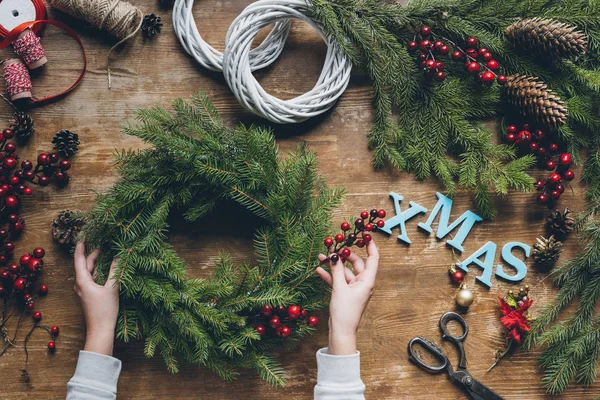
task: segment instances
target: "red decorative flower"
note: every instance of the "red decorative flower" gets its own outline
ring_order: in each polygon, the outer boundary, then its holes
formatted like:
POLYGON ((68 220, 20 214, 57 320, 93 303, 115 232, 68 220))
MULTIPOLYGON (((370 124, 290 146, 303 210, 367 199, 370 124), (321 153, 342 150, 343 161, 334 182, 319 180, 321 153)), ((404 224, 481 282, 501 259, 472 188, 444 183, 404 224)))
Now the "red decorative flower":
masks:
POLYGON ((525 314, 533 302, 532 300, 528 299, 525 301, 520 301, 520 304, 516 310, 508 304, 503 298, 499 298, 502 314, 504 315, 501 319, 502 324, 508 329, 507 337, 516 341, 519 345, 521 342, 522 334, 530 331, 530 327, 527 316, 525 314))

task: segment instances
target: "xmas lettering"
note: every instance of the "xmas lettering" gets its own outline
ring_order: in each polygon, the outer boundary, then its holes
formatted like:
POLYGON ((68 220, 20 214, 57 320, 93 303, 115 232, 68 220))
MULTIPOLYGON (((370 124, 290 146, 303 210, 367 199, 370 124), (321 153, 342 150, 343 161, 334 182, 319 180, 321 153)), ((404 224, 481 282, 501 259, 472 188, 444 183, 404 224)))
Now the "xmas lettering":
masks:
MULTIPOLYGON (((469 210, 465 212, 450 224, 450 218, 453 200, 440 193, 436 193, 438 200, 426 221, 418 223, 418 227, 429 234, 433 233, 432 225, 439 215, 436 237, 441 240, 455 230, 454 236, 445 243, 461 253, 465 250, 463 244, 475 224, 483 220, 481 217, 469 210)), ((393 201, 396 215, 386 221, 384 227, 380 228, 381 231, 391 235, 394 228, 399 227, 398 240, 407 244, 411 243, 406 230, 406 222, 420 214, 426 214, 428 209, 410 200, 408 209, 402 210, 401 203, 404 197, 392 191, 390 195, 393 201)), ((495 276, 513 282, 523 281, 527 273, 527 266, 523 261, 513 254, 513 249, 520 249, 524 254, 525 258, 529 257, 531 246, 518 242, 509 242, 503 246, 501 253, 502 260, 516 271, 513 275, 505 272, 503 264, 497 264, 495 268, 495 276)), ((473 264, 483 269, 482 275, 475 278, 480 282, 489 287, 493 286, 491 280, 494 271, 494 263, 497 250, 497 245, 493 242, 489 241, 471 255, 456 265, 464 271, 468 273, 468 266, 473 264)))

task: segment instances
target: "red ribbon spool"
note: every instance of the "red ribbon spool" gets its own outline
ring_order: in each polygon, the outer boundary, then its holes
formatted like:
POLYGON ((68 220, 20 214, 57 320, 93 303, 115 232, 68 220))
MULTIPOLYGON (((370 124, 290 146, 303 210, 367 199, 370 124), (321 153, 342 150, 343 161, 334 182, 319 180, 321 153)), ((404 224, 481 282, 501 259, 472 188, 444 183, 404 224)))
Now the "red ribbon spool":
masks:
MULTIPOLYGON (((27 21, 40 20, 46 19, 47 12, 43 0, 0 0, 0 13, 6 17, 2 18, 4 25, 0 22, 0 37, 5 37, 17 26, 27 21)), ((43 25, 38 25, 33 28, 33 30, 36 34, 43 29, 43 25)))

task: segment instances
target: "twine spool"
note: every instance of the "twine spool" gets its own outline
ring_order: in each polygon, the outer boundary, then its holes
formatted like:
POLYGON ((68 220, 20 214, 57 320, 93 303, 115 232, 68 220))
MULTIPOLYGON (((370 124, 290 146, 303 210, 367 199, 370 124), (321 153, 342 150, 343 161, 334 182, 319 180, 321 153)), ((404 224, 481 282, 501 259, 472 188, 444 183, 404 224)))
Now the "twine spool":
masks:
POLYGON ((29 28, 24 30, 12 44, 15 52, 20 57, 30 70, 36 69, 46 64, 47 60, 44 50, 40 43, 40 38, 29 28))
POLYGON ((209 69, 223 72, 228 85, 240 103, 252 112, 276 123, 298 123, 329 110, 345 90, 349 82, 352 65, 350 61, 330 38, 323 33, 322 29, 310 16, 310 7, 306 0, 260 0, 249 5, 233 22, 228 30, 225 42, 225 52, 221 54, 202 40, 192 17, 192 8, 194 0, 176 0, 173 13, 174 28, 185 51, 197 60, 200 64, 209 69), (267 93, 261 86, 252 74, 253 71, 271 64, 281 53, 290 28, 290 19, 301 19, 310 24, 324 40, 327 46, 327 53, 323 69, 315 87, 307 93, 289 100, 281 100, 267 93), (261 45, 251 50, 252 41, 261 29, 272 24, 276 25, 261 45))
POLYGON ((3 76, 5 81, 6 91, 9 97, 12 102, 22 99, 32 99, 32 84, 28 69, 22 61, 18 59, 12 58, 4 61, 4 65, 3 76))
POLYGON ((112 51, 118 46, 132 37, 140 30, 143 20, 143 14, 138 8, 127 2, 119 0, 48 0, 48 3, 53 7, 75 17, 85 20, 94 26, 111 34, 119 39, 119 42, 112 47, 109 52, 107 65, 108 83, 109 88, 111 87, 110 58, 112 51))

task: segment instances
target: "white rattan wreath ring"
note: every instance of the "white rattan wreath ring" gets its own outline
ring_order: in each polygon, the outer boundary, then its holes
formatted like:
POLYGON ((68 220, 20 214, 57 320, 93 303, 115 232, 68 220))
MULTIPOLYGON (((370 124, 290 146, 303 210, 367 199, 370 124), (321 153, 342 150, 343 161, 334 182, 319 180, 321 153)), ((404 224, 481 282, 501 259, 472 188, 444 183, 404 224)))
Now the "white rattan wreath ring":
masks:
POLYGON ((310 8, 305 0, 261 0, 251 4, 235 19, 228 30, 223 54, 208 45, 200 36, 192 17, 193 0, 176 0, 174 7, 173 20, 176 33, 185 50, 202 65, 212 70, 222 70, 229 86, 236 97, 243 106, 256 114, 276 123, 298 123, 324 112, 332 107, 348 85, 352 66, 350 61, 329 37, 325 36, 320 26, 310 18, 310 8), (252 75, 253 71, 271 64, 280 54, 288 34, 291 19, 301 19, 312 25, 327 44, 327 52, 322 72, 314 88, 305 94, 289 100, 281 100, 267 93, 252 75), (250 50, 254 38, 261 29, 272 24, 276 25, 261 45, 254 49, 250 50))

